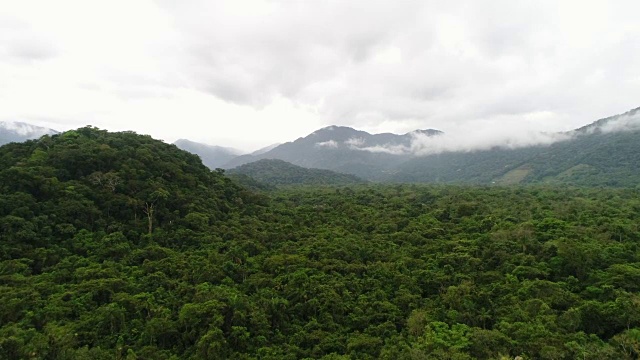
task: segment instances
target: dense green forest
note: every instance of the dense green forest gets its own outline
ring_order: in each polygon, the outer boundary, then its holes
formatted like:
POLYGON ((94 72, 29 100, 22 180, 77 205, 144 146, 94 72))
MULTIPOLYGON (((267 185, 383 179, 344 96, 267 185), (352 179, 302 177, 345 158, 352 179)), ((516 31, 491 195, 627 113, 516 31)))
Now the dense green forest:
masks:
POLYGON ((374 185, 306 186, 264 191, 247 190, 218 171, 209 171, 197 157, 146 136, 86 128, 0 147, 0 359, 481 359, 523 358, 528 359, 637 359, 640 353, 640 202, 638 189, 534 187, 477 187, 422 185, 374 185))

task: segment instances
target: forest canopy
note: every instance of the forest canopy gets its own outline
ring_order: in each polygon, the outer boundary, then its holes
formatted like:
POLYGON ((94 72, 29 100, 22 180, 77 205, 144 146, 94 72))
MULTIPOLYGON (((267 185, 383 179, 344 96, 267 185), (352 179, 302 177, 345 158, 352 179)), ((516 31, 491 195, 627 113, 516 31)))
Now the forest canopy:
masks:
POLYGON ((636 359, 640 353, 640 201, 637 189, 543 187, 489 187, 363 184, 248 190, 219 171, 209 171, 196 156, 152 138, 130 132, 112 133, 89 127, 0 148, 0 359, 314 359, 497 359, 521 356, 525 359, 636 359))

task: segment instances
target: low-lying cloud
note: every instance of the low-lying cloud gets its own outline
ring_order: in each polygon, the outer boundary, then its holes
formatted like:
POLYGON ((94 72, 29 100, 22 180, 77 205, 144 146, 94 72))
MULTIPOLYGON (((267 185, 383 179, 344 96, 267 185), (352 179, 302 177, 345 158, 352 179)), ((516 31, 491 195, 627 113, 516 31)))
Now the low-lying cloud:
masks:
POLYGON ((410 145, 387 144, 371 146, 367 146, 362 139, 350 139, 344 143, 352 149, 377 153, 385 153, 397 155, 425 156, 449 152, 465 152, 484 151, 494 149, 513 149, 537 146, 548 146, 557 142, 570 140, 585 134, 622 132, 633 131, 640 131, 640 107, 627 113, 600 120, 591 125, 577 131, 559 132, 542 132, 533 130, 532 126, 518 129, 520 124, 505 122, 503 126, 489 126, 489 123, 477 128, 473 131, 462 131, 432 135, 419 132, 413 132, 406 134, 411 136, 410 145))
POLYGON ((400 155, 425 156, 447 152, 467 152, 491 150, 496 148, 507 149, 513 149, 534 146, 547 146, 556 142, 571 139, 574 135, 570 132, 542 132, 537 129, 540 125, 554 120, 548 113, 541 112, 527 116, 512 115, 507 117, 487 118, 476 122, 476 126, 470 126, 466 123, 462 122, 456 126, 452 126, 450 130, 439 134, 417 131, 413 131, 404 135, 407 139, 401 143, 376 144, 364 143, 355 139, 351 139, 344 144, 355 150, 400 155))
POLYGON ((553 133, 531 132, 508 134, 495 133, 489 130, 486 130, 481 133, 445 134, 430 137, 420 134, 416 134, 411 144, 410 153, 417 156, 424 156, 448 152, 469 152, 490 150, 495 148, 508 149, 512 149, 535 146, 547 146, 553 143, 570 139, 572 135, 561 133, 553 133))
POLYGON ((395 155, 406 155, 411 154, 411 148, 404 145, 396 145, 387 144, 383 145, 378 145, 366 147, 350 147, 355 150, 366 151, 374 153, 385 153, 395 155))
POLYGON ((52 133, 51 129, 31 125, 26 123, 7 121, 9 122, 0 122, 0 129, 5 129, 13 132, 21 136, 31 135, 34 137, 39 137, 43 135, 50 134, 52 133))
POLYGON ((638 109, 628 114, 621 115, 613 118, 592 129, 598 129, 604 133, 622 132, 629 131, 635 131, 640 130, 640 111, 638 109))
POLYGON ((333 140, 329 140, 327 141, 322 142, 318 142, 314 145, 317 147, 334 148, 338 148, 338 146, 339 146, 337 142, 333 140))
POLYGON ((345 141, 345 144, 355 148, 358 148, 364 145, 365 144, 365 140, 362 138, 350 138, 349 140, 345 141))
POLYGON ((388 144, 369 146, 358 146, 345 142, 351 149, 376 153, 385 153, 395 155, 425 156, 449 152, 465 152, 484 151, 497 148, 506 149, 512 149, 535 146, 547 146, 553 143, 571 139, 573 135, 566 133, 550 133, 532 132, 516 134, 505 134, 495 133, 487 130, 480 133, 443 134, 432 136, 417 133, 411 134, 412 138, 409 146, 405 145, 388 144))

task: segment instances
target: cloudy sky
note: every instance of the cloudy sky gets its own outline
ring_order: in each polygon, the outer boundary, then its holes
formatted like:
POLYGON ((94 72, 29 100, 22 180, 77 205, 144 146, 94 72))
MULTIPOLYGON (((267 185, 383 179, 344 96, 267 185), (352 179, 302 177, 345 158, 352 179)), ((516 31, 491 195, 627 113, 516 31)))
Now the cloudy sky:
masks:
POLYGON ((435 128, 451 134, 506 134, 522 135, 539 131, 564 131, 640 106, 640 1, 512 1, 372 1, 274 1, 84 0, 0 1, 0 121, 22 121, 64 130, 89 124, 111 130, 132 130, 171 142, 181 138, 250 150, 273 143, 291 140, 331 124, 351 126, 364 131, 404 133, 417 128, 435 128))

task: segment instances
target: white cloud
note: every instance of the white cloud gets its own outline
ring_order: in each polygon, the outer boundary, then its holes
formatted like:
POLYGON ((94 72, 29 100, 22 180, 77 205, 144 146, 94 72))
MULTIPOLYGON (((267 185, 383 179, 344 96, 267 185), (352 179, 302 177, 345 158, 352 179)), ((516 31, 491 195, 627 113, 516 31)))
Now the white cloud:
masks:
POLYGON ((317 147, 334 148, 338 148, 338 146, 339 146, 337 142, 333 140, 329 140, 327 141, 322 142, 318 142, 314 145, 317 147))
POLYGON ((5 129, 16 133, 21 136, 32 135, 32 137, 36 138, 46 134, 50 133, 49 129, 45 128, 37 127, 29 124, 17 122, 0 122, 0 129, 5 129))
POLYGON ((411 140, 409 146, 388 144, 367 147, 363 146, 352 146, 352 149, 373 152, 400 155, 409 155, 424 156, 447 152, 470 152, 488 150, 495 148, 501 148, 512 149, 533 146, 546 146, 558 141, 569 140, 573 136, 567 133, 541 132, 537 129, 539 125, 552 120, 552 115, 544 112, 523 116, 502 116, 477 120, 472 128, 466 124, 462 124, 451 132, 431 136, 425 133, 415 132, 410 132, 411 140))
POLYGON ((459 134, 445 134, 437 136, 428 137, 424 135, 416 135, 415 139, 412 141, 411 148, 408 152, 418 156, 423 156, 447 152, 468 152, 488 150, 495 148, 500 148, 513 149, 532 146, 550 145, 555 142, 571 139, 570 135, 558 133, 522 132, 508 134, 506 133, 496 133, 487 129, 479 133, 471 134, 467 133, 459 134))
POLYGON ((640 130, 640 111, 637 111, 636 113, 624 115, 617 117, 605 122, 605 123, 598 127, 602 132, 606 133, 628 131, 636 131, 640 130))
MULTIPOLYGON (((372 132, 387 131, 402 133, 419 128, 437 128, 449 134, 476 132, 480 126, 537 133, 568 130, 638 106, 640 67, 638 1, 471 1, 405 1, 401 6, 389 1, 346 2, 342 1, 300 2, 258 0, 240 1, 139 1, 23 0, 0 4, 0 120, 24 121, 60 129, 91 124, 110 129, 131 129, 169 140, 184 138, 249 149, 301 137, 320 127, 331 124, 352 126, 372 132), (541 113, 545 118, 533 121, 541 113)), ((513 135, 520 143, 529 135, 513 135)))
POLYGON ((355 150, 366 151, 374 153, 385 153, 395 155, 402 155, 413 154, 410 148, 403 145, 396 145, 387 144, 383 145, 378 145, 366 147, 351 147, 355 150))
POLYGON ((355 148, 363 146, 365 144, 365 140, 362 138, 351 138, 344 142, 344 143, 349 146, 351 147, 355 147, 355 148))
POLYGON ((411 147, 411 152, 417 155, 426 155, 451 151, 460 151, 467 152, 492 149, 496 147, 513 149, 530 146, 549 145, 555 142, 570 139, 570 134, 553 132, 540 132, 540 125, 544 126, 555 119, 553 114, 545 112, 523 115, 503 115, 476 120, 473 127, 463 124, 453 131, 437 136, 427 136, 423 134, 413 134, 413 139, 411 147))

